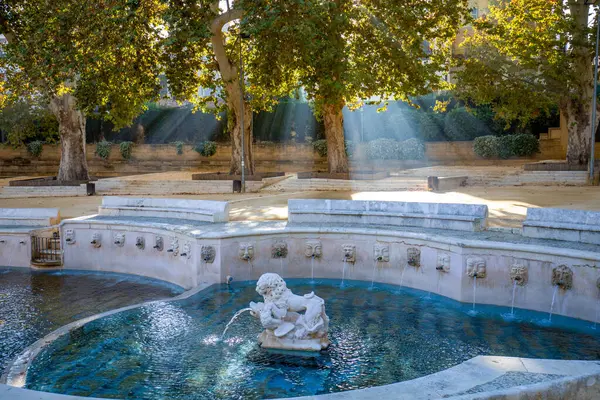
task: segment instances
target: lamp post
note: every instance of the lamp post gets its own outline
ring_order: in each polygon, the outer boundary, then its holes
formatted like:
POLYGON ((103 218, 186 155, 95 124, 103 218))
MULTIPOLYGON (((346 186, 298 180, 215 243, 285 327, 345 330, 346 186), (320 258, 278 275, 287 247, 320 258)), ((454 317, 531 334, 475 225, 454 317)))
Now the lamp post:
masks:
POLYGON ((243 36, 240 28, 240 36, 239 40, 240 44, 239 52, 240 70, 240 76, 239 80, 240 84, 240 99, 241 121, 240 119, 241 127, 241 190, 240 188, 241 193, 245 193, 245 140, 244 117, 245 112, 244 105, 244 77, 242 49, 242 44, 243 36))
MULTIPOLYGON (((597 94, 598 76, 598 58, 600 35, 600 17, 597 11, 595 20, 597 25, 596 30, 595 55, 594 62, 594 78, 593 85, 592 106, 591 129, 591 148, 589 168, 589 176, 590 182, 594 182, 595 168, 595 153, 596 119, 597 94)), ((592 5, 596 2, 594 0, 584 3, 592 5)))

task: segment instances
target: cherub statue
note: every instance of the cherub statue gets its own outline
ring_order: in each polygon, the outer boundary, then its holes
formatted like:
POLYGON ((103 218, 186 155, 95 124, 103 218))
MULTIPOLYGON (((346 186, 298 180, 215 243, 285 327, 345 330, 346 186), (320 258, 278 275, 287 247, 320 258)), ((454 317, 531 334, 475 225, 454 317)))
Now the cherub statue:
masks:
POLYGON ((267 273, 262 275, 257 283, 256 290, 264 298, 264 302, 250 302, 251 314, 260 320, 265 330, 259 337, 259 341, 263 347, 272 348, 317 351, 324 349, 330 344, 327 338, 329 319, 325 312, 324 300, 312 293, 302 296, 295 295, 287 287, 285 281, 276 273, 267 273))

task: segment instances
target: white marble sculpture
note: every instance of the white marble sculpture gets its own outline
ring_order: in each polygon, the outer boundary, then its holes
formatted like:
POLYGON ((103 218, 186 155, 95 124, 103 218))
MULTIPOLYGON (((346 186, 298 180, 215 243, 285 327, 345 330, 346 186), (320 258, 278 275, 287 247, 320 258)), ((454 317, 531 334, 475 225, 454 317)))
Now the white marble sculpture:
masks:
POLYGON ((265 329, 259 336, 259 343, 265 348, 304 351, 319 351, 328 347, 330 343, 328 339, 328 329, 329 319, 325 312, 324 300, 312 292, 303 296, 295 295, 287 287, 285 281, 276 273, 264 273, 257 282, 256 291, 264 298, 264 302, 250 303, 251 313, 254 317, 258 318, 265 329))

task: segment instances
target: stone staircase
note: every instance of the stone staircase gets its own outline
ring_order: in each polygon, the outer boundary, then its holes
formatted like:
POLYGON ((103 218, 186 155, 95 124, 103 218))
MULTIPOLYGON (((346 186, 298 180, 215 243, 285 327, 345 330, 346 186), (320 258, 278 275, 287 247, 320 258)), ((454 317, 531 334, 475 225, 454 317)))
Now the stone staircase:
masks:
MULTIPOLYGON (((232 193, 233 189, 231 181, 204 181, 182 180, 139 180, 110 178, 97 181, 96 186, 96 194, 101 195, 185 195, 217 194, 222 193, 232 193)), ((247 192, 256 192, 260 190, 263 184, 261 181, 246 181, 246 188, 247 192)))
POLYGON ((467 180, 467 186, 519 186, 524 185, 537 186, 582 186, 587 184, 587 171, 519 171, 515 173, 505 174, 500 174, 470 175, 467 180))
POLYGON ((388 191, 427 190, 427 179, 420 177, 394 177, 378 180, 352 180, 322 179, 298 179, 295 174, 287 179, 267 187, 262 191, 388 191))
POLYGON ((1 188, 0 195, 1 198, 41 197, 70 197, 87 196, 86 185, 81 185, 79 186, 38 186, 36 187, 32 186, 28 187, 24 186, 5 186, 1 188))

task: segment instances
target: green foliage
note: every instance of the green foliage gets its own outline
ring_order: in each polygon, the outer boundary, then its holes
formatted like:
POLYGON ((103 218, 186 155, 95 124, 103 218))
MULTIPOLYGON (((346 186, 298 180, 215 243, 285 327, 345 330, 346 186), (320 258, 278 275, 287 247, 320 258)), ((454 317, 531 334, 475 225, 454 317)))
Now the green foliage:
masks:
POLYGON ((485 158, 496 158, 507 159, 513 157, 530 157, 539 152, 539 142, 537 138, 532 135, 526 134, 517 134, 515 135, 507 135, 498 137, 494 136, 485 136, 476 138, 473 143, 473 151, 479 156, 485 158))
POLYGON ((510 158, 514 155, 513 152, 513 141, 514 135, 507 135, 498 137, 498 152, 497 157, 502 159, 506 159, 510 158))
POLYGON ((419 140, 415 138, 411 138, 400 143, 399 147, 401 151, 400 155, 400 159, 407 160, 420 160, 425 158, 425 147, 424 143, 419 140))
POLYGON ((39 140, 30 142, 26 145, 27 149, 27 150, 32 156, 36 157, 40 157, 41 153, 42 154, 44 142, 39 140))
POLYGON ((355 153, 356 148, 356 144, 353 141, 347 140, 345 142, 345 150, 346 154, 349 158, 353 158, 355 153))
POLYGON ((130 141, 125 141, 120 143, 119 147, 121 155, 123 159, 128 160, 131 158, 134 145, 134 143, 130 141))
POLYGON ((485 124, 464 108, 455 108, 446 115, 445 120, 445 126, 444 131, 449 140, 454 141, 469 141, 474 139, 479 136, 484 136, 490 133, 485 124))
POLYGON ((498 115, 508 122, 519 121, 524 125, 541 113, 546 113, 556 104, 591 98, 591 80, 594 36, 588 26, 588 19, 592 2, 552 0, 514 0, 494 2, 487 17, 473 23, 473 32, 468 36, 463 45, 468 57, 459 58, 455 76, 457 81, 456 92, 461 98, 480 104, 489 104, 498 115))
POLYGON ((164 29, 161 16, 166 7, 161 0, 130 1, 117 1, 99 0, 95 1, 59 0, 48 2, 13 0, 3 0, 0 9, 0 28, 10 43, 2 46, 5 53, 0 59, 0 70, 4 72, 5 92, 15 99, 36 94, 46 99, 46 105, 53 96, 71 93, 77 100, 77 108, 89 115, 98 115, 112 122, 118 127, 128 125, 145 107, 146 102, 158 99, 160 87, 158 78, 162 68, 160 61, 164 29))
POLYGON ((108 141, 104 140, 102 140, 96 144, 96 155, 105 160, 107 160, 110 156, 112 145, 112 143, 108 141))
POLYGON ((176 141, 172 143, 175 147, 176 149, 177 155, 182 155, 183 153, 183 147, 185 143, 182 141, 176 141))
POLYGON ((512 145, 511 149, 513 154, 518 157, 529 157, 540 152, 539 141, 535 136, 527 134, 518 134, 513 136, 512 145))
MULTIPOLYGON (((319 155, 321 157, 327 157, 328 152, 327 151, 327 142, 325 139, 321 139, 312 142, 313 148, 319 155)), ((356 149, 356 145, 353 141, 345 140, 345 151, 347 156, 351 158, 353 157, 356 149)))
POLYGON ((475 154, 483 158, 493 158, 498 157, 499 153, 499 138, 492 135, 488 135, 475 138, 473 142, 473 149, 475 154))
POLYGON ((420 160, 425 158, 425 147, 424 143, 417 139, 413 138, 400 142, 392 139, 387 139, 378 139, 368 142, 366 152, 368 159, 389 160, 420 160))
POLYGON ((198 143, 194 150, 204 157, 210 157, 216 154, 217 148, 217 143, 213 141, 203 141, 205 142, 198 143))
POLYGON ((325 106, 340 110, 345 103, 354 108, 365 99, 376 97, 408 100, 409 96, 415 96, 446 87, 441 71, 446 70, 453 40, 459 28, 468 15, 468 2, 463 0, 429 0, 426 7, 416 6, 410 2, 388 1, 359 2, 348 0, 329 1, 249 0, 237 0, 236 7, 239 3, 246 13, 242 26, 255 43, 248 64, 251 85, 270 92, 293 77, 302 85, 309 100, 313 102, 317 114, 322 116, 325 106))
POLYGON ((327 142, 324 138, 319 140, 313 141, 312 143, 314 150, 318 153, 320 157, 326 157, 327 155, 327 142))
POLYGON ((17 101, 6 104, 4 108, 0 109, 0 129, 6 136, 7 142, 13 146, 20 146, 29 141, 36 140, 44 141, 50 143, 55 143, 58 139, 58 123, 54 115, 45 107, 40 106, 37 101, 31 101, 24 99, 20 99, 17 101))
POLYGON ((401 159, 402 151, 398 142, 392 139, 377 139, 372 141, 368 142, 366 150, 366 154, 369 159, 390 160, 397 159, 401 159))
POLYGON ((425 112, 419 113, 419 118, 418 127, 419 137, 423 140, 427 142, 432 141, 444 141, 448 140, 444 133, 445 114, 425 112))

